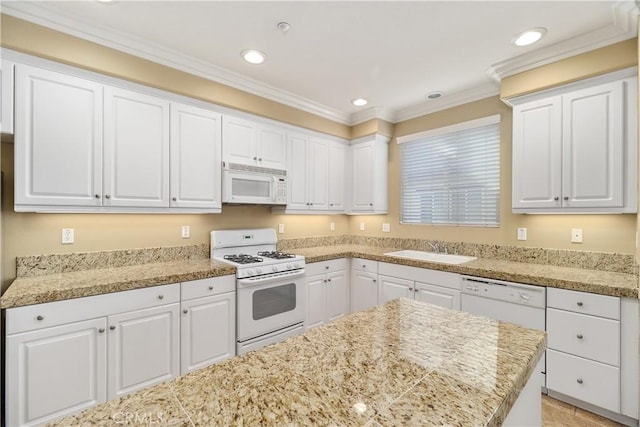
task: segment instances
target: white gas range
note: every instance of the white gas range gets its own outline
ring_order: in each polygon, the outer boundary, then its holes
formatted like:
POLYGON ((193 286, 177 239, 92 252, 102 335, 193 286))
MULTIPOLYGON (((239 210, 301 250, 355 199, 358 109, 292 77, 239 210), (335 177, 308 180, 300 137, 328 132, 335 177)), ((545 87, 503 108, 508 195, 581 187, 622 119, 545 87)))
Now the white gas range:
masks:
POLYGON ((236 306, 237 353, 242 354, 282 340, 304 331, 306 295, 305 280, 305 257, 276 251, 277 237, 274 229, 249 229, 247 230, 215 230, 211 232, 211 258, 236 266, 237 308, 236 306))

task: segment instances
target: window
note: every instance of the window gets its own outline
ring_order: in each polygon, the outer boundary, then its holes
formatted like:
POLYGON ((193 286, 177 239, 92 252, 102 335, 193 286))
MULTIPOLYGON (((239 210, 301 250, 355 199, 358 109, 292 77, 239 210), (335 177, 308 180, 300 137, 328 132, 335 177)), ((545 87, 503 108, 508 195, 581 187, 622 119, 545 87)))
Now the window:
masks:
POLYGON ((400 222, 407 224, 427 224, 499 227, 500 194, 500 115, 489 117, 399 138, 401 163, 401 205, 400 222))

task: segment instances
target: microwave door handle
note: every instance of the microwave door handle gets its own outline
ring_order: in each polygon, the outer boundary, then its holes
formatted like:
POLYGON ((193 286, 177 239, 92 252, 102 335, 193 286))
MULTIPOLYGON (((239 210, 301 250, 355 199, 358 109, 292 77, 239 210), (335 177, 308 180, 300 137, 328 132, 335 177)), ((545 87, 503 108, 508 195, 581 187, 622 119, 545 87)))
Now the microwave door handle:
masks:
POLYGON ((277 182, 278 184, 277 177, 275 176, 270 177, 272 178, 273 183, 271 187, 271 199, 274 204, 276 202, 277 192, 277 182))

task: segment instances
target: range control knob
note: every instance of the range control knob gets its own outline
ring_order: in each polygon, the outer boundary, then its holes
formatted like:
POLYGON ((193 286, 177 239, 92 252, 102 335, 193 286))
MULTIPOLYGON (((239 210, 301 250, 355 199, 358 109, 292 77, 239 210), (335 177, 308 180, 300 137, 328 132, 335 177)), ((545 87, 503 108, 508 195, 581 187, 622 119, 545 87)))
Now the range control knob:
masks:
POLYGON ((286 268, 290 270, 290 269, 294 268, 292 266, 292 264, 288 263, 286 266, 286 268))
POLYGON ((246 271, 247 275, 250 276, 254 274, 254 270, 253 269, 249 269, 247 270, 246 271))
POLYGON ((277 265, 273 265, 272 267, 272 271, 275 272, 277 272, 279 269, 277 265))
POLYGON ((294 268, 298 269, 299 268, 300 268, 299 262, 298 264, 297 262, 293 264, 294 268))
POLYGON ((257 274, 261 274, 262 272, 262 268, 258 267, 257 269, 256 267, 256 272, 257 274))

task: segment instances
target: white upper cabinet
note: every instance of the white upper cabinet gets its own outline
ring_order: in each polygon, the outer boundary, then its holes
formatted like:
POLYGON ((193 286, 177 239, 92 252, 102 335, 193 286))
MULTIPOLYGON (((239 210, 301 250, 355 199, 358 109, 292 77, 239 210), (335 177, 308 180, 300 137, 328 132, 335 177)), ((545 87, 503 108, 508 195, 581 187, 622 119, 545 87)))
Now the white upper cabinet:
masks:
POLYGON ((159 98, 126 90, 105 86, 104 161, 104 206, 169 207, 169 102, 159 98))
POLYGON ((515 213, 592 212, 637 212, 637 78, 631 77, 609 81, 605 76, 543 93, 513 100, 513 209, 515 213))
POLYGON ((331 141, 308 135, 289 132, 287 137, 288 149, 288 201, 285 212, 309 213, 328 212, 333 211, 344 212, 344 171, 346 146, 338 142, 331 141))
POLYGON ((21 206, 38 205, 79 206, 100 206, 102 202, 102 147, 103 86, 92 81, 29 66, 18 64, 16 68, 16 87, 15 178, 15 198, 16 210, 23 210, 21 206))
POLYGON ((284 129, 248 120, 225 115, 223 119, 222 132, 222 154, 224 162, 282 170, 286 170, 286 162, 287 148, 284 129))
POLYGON ((350 200, 351 204, 348 214, 386 214, 388 209, 388 144, 389 138, 379 135, 372 135, 352 142, 350 149, 350 200))
POLYGON ((221 212, 221 115, 215 112, 182 104, 171 103, 171 140, 170 145, 171 153, 171 174, 170 178, 171 188, 171 207, 190 208, 201 208, 211 212, 221 212))
POLYGON ((0 63, 0 132, 9 134, 13 134, 14 120, 14 74, 15 64, 9 61, 2 60, 0 63))

